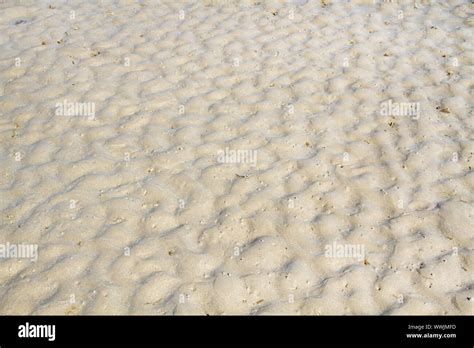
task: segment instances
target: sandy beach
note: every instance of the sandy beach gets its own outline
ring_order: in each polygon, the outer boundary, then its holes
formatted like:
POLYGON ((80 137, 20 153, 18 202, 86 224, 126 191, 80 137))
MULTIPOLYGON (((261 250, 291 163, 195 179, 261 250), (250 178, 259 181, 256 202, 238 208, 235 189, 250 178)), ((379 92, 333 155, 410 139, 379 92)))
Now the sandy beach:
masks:
POLYGON ((474 314, 474 97, 474 6, 470 0, 287 0, 172 0, 0 0, 0 314, 147 314, 165 315, 278 314, 331 315, 474 314))

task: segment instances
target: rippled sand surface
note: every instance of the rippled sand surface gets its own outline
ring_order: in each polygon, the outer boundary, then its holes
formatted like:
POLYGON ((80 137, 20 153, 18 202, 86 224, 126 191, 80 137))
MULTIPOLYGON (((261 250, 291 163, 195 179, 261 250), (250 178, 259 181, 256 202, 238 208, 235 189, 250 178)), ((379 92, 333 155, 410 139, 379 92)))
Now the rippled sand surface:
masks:
POLYGON ((473 5, 468 0, 417 1, 227 1, 109 0, 86 1, 0 0, 0 242, 0 314, 474 314, 474 184, 473 163, 473 5), (12 255, 11 248, 29 245, 37 254, 12 255))

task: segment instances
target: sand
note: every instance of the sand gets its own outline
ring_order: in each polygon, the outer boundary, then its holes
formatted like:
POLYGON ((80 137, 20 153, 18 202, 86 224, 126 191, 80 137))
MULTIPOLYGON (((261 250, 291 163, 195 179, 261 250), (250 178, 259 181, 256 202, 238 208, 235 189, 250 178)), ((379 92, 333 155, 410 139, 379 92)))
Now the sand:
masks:
POLYGON ((89 1, 1 0, 0 13, 0 314, 448 314, 474 314, 474 177, 473 170, 473 6, 469 0, 422 1, 335 1, 235 1, 117 0, 89 1))

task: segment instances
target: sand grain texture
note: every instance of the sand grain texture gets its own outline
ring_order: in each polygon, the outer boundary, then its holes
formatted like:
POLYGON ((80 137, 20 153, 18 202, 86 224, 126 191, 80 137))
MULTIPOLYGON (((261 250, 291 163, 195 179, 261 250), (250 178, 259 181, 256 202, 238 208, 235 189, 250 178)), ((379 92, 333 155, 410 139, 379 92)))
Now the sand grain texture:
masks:
POLYGON ((0 314, 474 314, 474 282, 473 65, 473 5, 468 1, 336 1, 128 1, 20 1, 5 0, 0 3, 0 242, 38 244, 38 260, 0 258, 0 314), (419 117, 380 115, 381 102, 420 103, 419 117), (56 115, 56 104, 64 102, 95 103, 94 117, 56 115), (328 257, 324 249, 333 244, 364 246, 364 257, 328 257), (220 163, 217 156, 227 149, 257 154, 254 162, 249 156, 238 163, 220 163))

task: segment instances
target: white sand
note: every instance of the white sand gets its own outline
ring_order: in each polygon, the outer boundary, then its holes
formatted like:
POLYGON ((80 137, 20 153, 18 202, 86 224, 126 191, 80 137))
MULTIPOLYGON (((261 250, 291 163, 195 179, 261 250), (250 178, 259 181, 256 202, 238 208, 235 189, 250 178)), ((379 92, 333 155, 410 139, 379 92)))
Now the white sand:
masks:
POLYGON ((473 6, 468 0, 410 1, 250 1, 105 0, 89 1, 0 0, 0 244, 8 249, 24 245, 37 246, 37 261, 4 252, 0 262, 0 314, 249 314, 474 314, 474 282, 473 65, 473 6))

